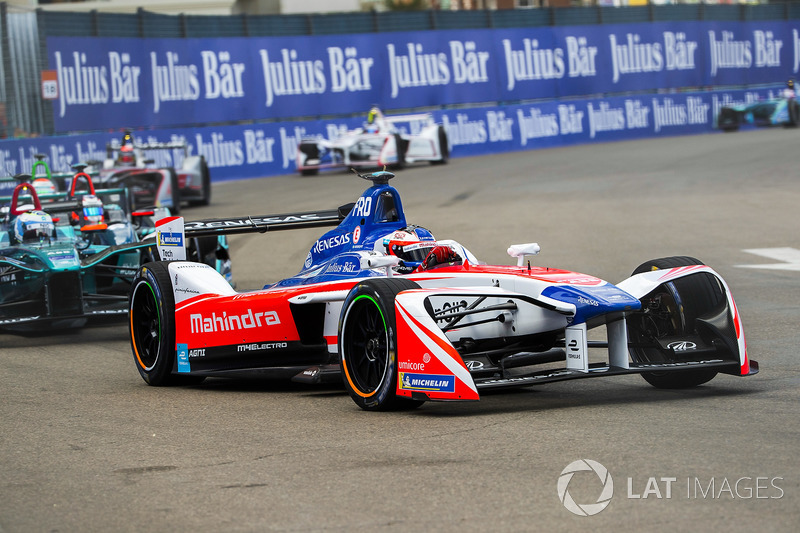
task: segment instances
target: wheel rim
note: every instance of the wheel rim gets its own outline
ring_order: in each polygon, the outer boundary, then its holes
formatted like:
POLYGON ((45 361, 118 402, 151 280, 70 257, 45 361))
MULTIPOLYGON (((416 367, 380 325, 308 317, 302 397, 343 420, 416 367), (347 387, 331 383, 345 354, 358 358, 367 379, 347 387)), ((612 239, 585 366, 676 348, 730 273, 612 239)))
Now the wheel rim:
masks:
POLYGON ((153 289, 148 283, 143 282, 136 287, 133 294, 130 313, 132 340, 137 361, 141 368, 146 371, 152 370, 158 359, 161 334, 161 325, 160 314, 153 289))
POLYGON ((344 320, 345 330, 343 336, 343 347, 347 365, 354 386, 364 393, 374 392, 384 380, 388 365, 389 342, 385 319, 377 302, 370 296, 363 295, 357 297, 350 306, 344 320))

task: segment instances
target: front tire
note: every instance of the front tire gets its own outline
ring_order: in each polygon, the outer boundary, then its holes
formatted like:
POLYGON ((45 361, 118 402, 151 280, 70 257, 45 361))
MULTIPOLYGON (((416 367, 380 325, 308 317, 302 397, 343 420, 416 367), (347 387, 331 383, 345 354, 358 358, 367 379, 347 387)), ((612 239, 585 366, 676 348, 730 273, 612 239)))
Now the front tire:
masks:
MULTIPOLYGON (((650 343, 661 337, 696 334, 696 319, 712 311, 726 298, 717 280, 709 274, 703 273, 682 278, 663 284, 643 299, 653 303, 645 312, 627 317, 630 340, 635 343, 644 344, 650 343)), ((642 377, 654 387, 664 389, 676 389, 691 388, 705 383, 716 377, 717 371, 711 368, 699 368, 688 370, 642 373, 642 377)), ((684 256, 677 256, 647 261, 634 270, 633 275, 653 270, 668 269, 676 267, 705 264, 695 258, 684 256)), ((632 358, 637 362, 649 362, 654 363, 669 362, 659 347, 631 347, 632 358)))
POLYGON ((398 409, 414 409, 424 402, 396 396, 397 372, 395 297, 401 291, 418 288, 417 284, 409 280, 394 278, 365 280, 352 289, 345 300, 339 324, 339 354, 345 385, 353 401, 364 410, 379 411, 398 409))
POLYGON ((202 381, 203 377, 189 376, 177 376, 172 374, 176 355, 175 347, 174 298, 167 262, 155 262, 146 264, 140 268, 132 283, 129 299, 129 332, 135 365, 144 381, 152 386, 164 386, 180 384, 196 384, 202 381))

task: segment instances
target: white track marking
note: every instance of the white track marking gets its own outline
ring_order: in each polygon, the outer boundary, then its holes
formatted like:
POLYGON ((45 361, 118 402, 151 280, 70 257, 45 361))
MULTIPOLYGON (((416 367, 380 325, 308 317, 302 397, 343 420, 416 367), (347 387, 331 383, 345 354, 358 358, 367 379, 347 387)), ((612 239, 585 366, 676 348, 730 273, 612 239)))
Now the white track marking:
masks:
POLYGON ((761 264, 735 265, 742 268, 753 268, 777 270, 800 271, 800 250, 788 247, 782 248, 771 248, 749 249, 742 250, 745 252, 775 260, 783 261, 779 263, 761 264))

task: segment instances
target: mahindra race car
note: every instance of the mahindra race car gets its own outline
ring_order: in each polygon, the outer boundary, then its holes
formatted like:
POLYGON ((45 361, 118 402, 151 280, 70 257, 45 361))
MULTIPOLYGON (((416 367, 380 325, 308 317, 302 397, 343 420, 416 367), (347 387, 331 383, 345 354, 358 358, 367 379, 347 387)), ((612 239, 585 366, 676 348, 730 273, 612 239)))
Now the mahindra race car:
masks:
POLYGON ((759 126, 770 126, 781 125, 785 127, 796 127, 800 121, 800 105, 795 98, 793 84, 791 89, 787 90, 779 97, 761 101, 745 105, 723 106, 720 111, 717 120, 718 129, 728 132, 738 130, 741 125, 748 124, 759 126))
MULTIPOLYGON (((91 317, 124 316, 127 312, 127 295, 133 276, 141 264, 158 259, 153 218, 158 215, 155 210, 132 211, 127 189, 95 189, 90 176, 82 171, 85 165, 76 165, 78 172, 73 176, 69 192, 39 195, 29 175, 17 175, 18 184, 10 197, 0 197, 0 328, 15 331, 30 331, 40 328, 43 322, 53 329, 80 327, 91 317)), ((227 240, 219 236, 193 240, 188 243, 190 257, 213 266, 230 281, 230 262, 227 258, 227 240)))
POLYGON ((443 125, 437 125, 430 114, 401 115, 385 117, 378 108, 373 108, 369 113, 367 122, 364 127, 348 131, 333 140, 318 138, 305 138, 299 143, 296 156, 296 166, 301 175, 316 175, 320 169, 347 168, 375 168, 387 166, 402 168, 408 163, 427 161, 433 164, 446 164, 449 158, 449 148, 447 135, 443 125), (409 133, 396 127, 400 123, 408 123, 413 133, 409 133))
POLYGON ((337 225, 313 243, 301 271, 296 276, 263 286, 262 290, 238 293, 208 266, 184 261, 151 263, 141 267, 131 287, 129 326, 134 363, 141 376, 149 385, 188 384, 253 369, 306 382, 343 381, 354 402, 367 411, 417 406, 426 401, 478 400, 481 390, 523 386, 570 379, 638 373, 656 387, 678 388, 701 385, 720 372, 738 376, 755 375, 759 366, 748 358, 741 319, 728 285, 714 270, 689 256, 649 260, 635 269, 633 275, 616 286, 594 276, 528 264, 524 258, 540 251, 536 243, 511 245, 507 252, 518 260, 516 266, 487 266, 455 240, 437 241, 429 231, 406 220, 398 191, 387 183, 393 174, 380 171, 363 177, 374 182, 357 201, 338 210, 191 222, 169 230, 170 235, 184 231, 186 236, 268 231, 312 226, 337 225), (606 340, 589 340, 591 329, 606 329, 606 340))
POLYGON ((176 215, 179 211, 182 203, 187 202, 191 205, 209 205, 211 197, 211 179, 207 163, 202 155, 189 155, 188 143, 182 142, 158 143, 136 143, 130 132, 126 132, 120 143, 108 143, 107 148, 107 157, 94 181, 107 187, 125 187, 130 190, 135 207, 153 206, 168 207, 176 215), (161 167, 155 166, 160 159, 173 164, 161 167), (157 160, 152 157, 167 151, 172 151, 157 160), (173 165, 179 163, 180 167, 176 169, 173 165))

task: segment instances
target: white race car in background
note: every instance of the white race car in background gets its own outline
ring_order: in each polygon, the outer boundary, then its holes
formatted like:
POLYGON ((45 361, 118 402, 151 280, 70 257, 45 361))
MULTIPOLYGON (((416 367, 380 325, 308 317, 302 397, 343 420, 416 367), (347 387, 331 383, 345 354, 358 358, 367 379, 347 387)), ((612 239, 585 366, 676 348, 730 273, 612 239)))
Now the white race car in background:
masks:
POLYGON ((436 123, 429 113, 408 115, 384 116, 378 108, 372 108, 369 113, 367 122, 363 127, 348 131, 334 140, 315 138, 304 138, 298 146, 296 164, 298 171, 303 175, 316 175, 320 169, 349 168, 376 168, 386 166, 401 168, 407 164, 427 161, 433 164, 446 164, 449 158, 449 147, 446 129, 441 125, 436 123), (411 132, 397 127, 397 123, 407 123, 411 132))

